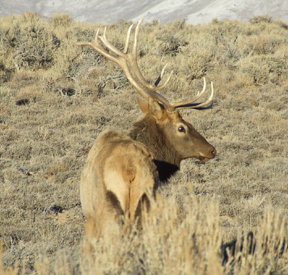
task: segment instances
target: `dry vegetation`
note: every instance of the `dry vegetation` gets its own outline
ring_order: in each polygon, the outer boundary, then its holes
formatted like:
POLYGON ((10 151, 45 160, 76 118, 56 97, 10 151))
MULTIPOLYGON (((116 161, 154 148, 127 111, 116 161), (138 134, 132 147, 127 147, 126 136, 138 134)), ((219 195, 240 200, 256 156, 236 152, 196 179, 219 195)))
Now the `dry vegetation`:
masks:
MULTIPOLYGON (((288 102, 288 24, 265 17, 254 18, 248 23, 215 20, 208 25, 191 26, 180 20, 163 26, 156 21, 143 26, 139 38, 140 66, 146 78, 154 82, 164 64, 169 63, 169 70, 174 70, 174 75, 164 94, 171 99, 187 98, 202 88, 202 76, 213 82, 216 93, 214 109, 206 111, 184 111, 184 117, 216 147, 219 156, 205 164, 195 160, 188 160, 182 163, 181 170, 166 186, 162 186, 156 208, 150 213, 151 220, 140 235, 131 234, 119 240, 92 242, 93 255, 82 247, 84 221, 79 200, 79 178, 89 150, 99 133, 107 127, 126 130, 141 117, 133 89, 119 69, 88 48, 77 47, 75 43, 92 40, 98 26, 73 22, 67 15, 56 15, 47 21, 34 14, 26 13, 20 16, 12 16, 0 19, 0 239, 2 243, 0 270, 1 274, 136 274, 288 274, 287 238, 288 194, 288 140, 287 136, 288 102), (235 247, 224 258, 223 243, 235 247)), ((122 48, 129 22, 121 21, 117 24, 108 26, 109 41, 122 48)))

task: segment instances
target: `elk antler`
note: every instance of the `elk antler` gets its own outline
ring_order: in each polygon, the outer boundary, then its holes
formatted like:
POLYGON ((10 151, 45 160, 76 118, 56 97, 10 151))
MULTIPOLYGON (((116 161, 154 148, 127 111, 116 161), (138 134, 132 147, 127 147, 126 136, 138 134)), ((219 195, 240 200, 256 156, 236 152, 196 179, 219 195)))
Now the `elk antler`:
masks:
POLYGON ((144 15, 137 24, 135 29, 134 40, 132 51, 128 54, 129 42, 133 24, 129 27, 125 44, 124 50, 123 52, 114 47, 106 38, 106 26, 104 30, 103 36, 99 36, 99 28, 97 31, 96 36, 93 42, 86 42, 76 44, 84 47, 85 45, 90 46, 108 59, 119 65, 130 82, 143 97, 148 100, 151 97, 164 105, 168 112, 173 112, 177 109, 185 109, 189 108, 198 109, 198 110, 211 108, 213 104, 212 97, 213 99, 213 82, 211 82, 211 94, 208 100, 202 103, 193 103, 197 100, 205 93, 206 87, 206 81, 204 77, 204 85, 202 91, 195 97, 190 100, 186 100, 175 103, 171 103, 164 97, 156 92, 164 88, 168 83, 172 75, 173 71, 172 71, 163 85, 158 86, 164 74, 167 64, 165 65, 156 81, 154 85, 147 82, 140 71, 137 62, 137 46, 139 30, 141 24, 144 18, 144 15), (115 56, 106 51, 99 43, 98 38, 102 41, 103 45, 109 49, 115 56))

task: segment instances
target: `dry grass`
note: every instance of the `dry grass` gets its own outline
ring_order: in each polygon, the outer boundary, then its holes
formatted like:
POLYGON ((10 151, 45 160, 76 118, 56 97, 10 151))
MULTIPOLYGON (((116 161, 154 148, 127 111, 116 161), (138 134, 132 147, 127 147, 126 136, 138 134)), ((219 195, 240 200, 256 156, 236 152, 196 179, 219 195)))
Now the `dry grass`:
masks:
MULTIPOLYGON (((219 156, 204 165, 196 160, 188 160, 182 163, 181 171, 160 191, 162 197, 152 211, 147 226, 141 235, 131 234, 109 242, 90 240, 93 254, 87 252, 82 244, 84 222, 79 199, 79 178, 90 147, 103 129, 109 127, 126 130, 142 116, 136 104, 135 93, 120 70, 90 49, 77 47, 76 43, 93 39, 97 26, 73 22, 67 15, 56 15, 49 20, 44 20, 34 14, 19 15, 0 19, 0 239, 3 245, 0 273, 9 274, 170 274, 287 274, 288 157, 287 121, 288 117, 288 49, 288 29, 286 23, 259 16, 248 23, 215 20, 209 25, 191 26, 180 20, 162 26, 155 21, 142 27, 139 41, 140 67, 147 79, 154 82, 164 64, 169 63, 169 68, 175 72, 168 89, 163 92, 170 100, 190 97, 201 88, 203 76, 214 83, 216 94, 214 109, 205 112, 185 111, 184 115, 217 149, 219 156), (226 255, 224 265, 222 243, 235 248, 226 255), (249 232, 253 232, 252 244, 247 237, 249 232)), ((116 47, 123 47, 129 22, 121 21, 117 24, 108 26, 108 37, 116 47)))

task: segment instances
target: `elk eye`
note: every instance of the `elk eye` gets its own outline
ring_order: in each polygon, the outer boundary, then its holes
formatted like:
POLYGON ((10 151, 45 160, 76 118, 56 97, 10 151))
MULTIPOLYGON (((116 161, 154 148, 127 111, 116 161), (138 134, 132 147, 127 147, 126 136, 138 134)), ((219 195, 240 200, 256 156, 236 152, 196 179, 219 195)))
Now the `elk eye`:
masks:
POLYGON ((181 125, 178 129, 179 132, 185 132, 185 128, 182 126, 181 125))

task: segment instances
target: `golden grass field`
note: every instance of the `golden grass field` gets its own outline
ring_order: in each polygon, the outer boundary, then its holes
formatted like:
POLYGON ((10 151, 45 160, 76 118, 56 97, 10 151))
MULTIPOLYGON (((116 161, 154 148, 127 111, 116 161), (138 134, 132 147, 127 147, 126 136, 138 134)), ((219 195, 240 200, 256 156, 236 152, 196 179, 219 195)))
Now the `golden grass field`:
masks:
MULTIPOLYGON (((168 86, 162 93, 174 101, 194 96, 202 87, 202 77, 214 82, 215 98, 213 109, 204 111, 188 110, 181 113, 218 151, 216 158, 204 164, 194 159, 183 161, 179 172, 166 184, 160 188, 157 201, 148 216, 149 220, 140 234, 131 234, 109 242, 90 240, 93 254, 82 244, 85 219, 82 215, 79 194, 80 175, 90 148, 100 132, 109 127, 126 131, 142 116, 136 101, 137 95, 120 69, 89 48, 76 46, 77 42, 92 41, 99 26, 74 22, 66 15, 56 15, 49 19, 43 19, 36 14, 26 13, 20 16, 4 17, 0 19, 0 236, 1 248, 0 274, 260 274, 288 274, 288 255, 287 251, 288 231, 287 221, 288 213, 288 46, 288 23, 272 20, 268 17, 256 17, 247 22, 213 20, 210 24, 193 26, 179 20, 162 26, 157 20, 142 26, 139 37, 140 68, 148 81, 155 81, 163 66, 168 63, 168 72, 173 70, 174 74, 168 86)), ((107 37, 118 48, 123 48, 127 30, 131 23, 122 20, 117 24, 108 26, 107 37)))

